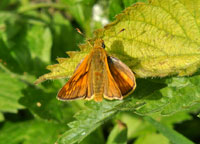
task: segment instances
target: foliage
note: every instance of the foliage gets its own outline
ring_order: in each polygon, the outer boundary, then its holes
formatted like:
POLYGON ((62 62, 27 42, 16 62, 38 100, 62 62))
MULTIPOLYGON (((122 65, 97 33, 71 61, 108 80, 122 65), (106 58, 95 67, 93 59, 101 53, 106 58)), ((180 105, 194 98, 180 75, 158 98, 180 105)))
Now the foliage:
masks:
POLYGON ((50 0, 37 1, 31 0, 0 0, 0 139, 1 143, 18 144, 47 143, 70 144, 77 143, 86 144, 95 143, 120 144, 129 143, 140 144, 161 143, 165 144, 174 143, 199 143, 200 114, 200 68, 200 38, 200 23, 199 12, 200 0, 153 0, 149 1, 143 0, 96 0, 61 0, 57 2, 50 0), (134 93, 121 101, 112 101, 104 100, 100 103, 79 100, 67 102, 57 101, 56 96, 57 92, 67 80, 61 79, 52 81, 44 81, 61 78, 70 78, 77 64, 89 53, 91 46, 86 41, 83 45, 84 38, 74 29, 79 27, 92 44, 96 38, 101 38, 105 41, 107 53, 117 57, 129 66, 137 76, 137 87, 134 93), (111 22, 103 28, 104 19, 111 22), (45 82, 38 85, 34 85, 35 80, 36 83, 45 82), (101 10, 95 12, 95 8, 101 10), (45 70, 46 65, 48 70, 45 70))

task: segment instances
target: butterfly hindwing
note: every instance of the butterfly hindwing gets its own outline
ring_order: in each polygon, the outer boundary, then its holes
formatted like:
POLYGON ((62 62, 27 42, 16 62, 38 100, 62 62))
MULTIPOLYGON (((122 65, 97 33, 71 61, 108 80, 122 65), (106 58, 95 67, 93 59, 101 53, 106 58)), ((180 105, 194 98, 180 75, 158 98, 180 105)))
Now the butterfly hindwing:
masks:
POLYGON ((108 55, 108 62, 109 68, 113 78, 114 78, 115 81, 118 86, 119 90, 120 89, 122 96, 125 96, 130 93, 134 90, 136 86, 135 77, 133 73, 128 66, 127 66, 122 62, 118 59, 114 57, 109 57, 108 55))
POLYGON ((111 100, 114 99, 121 99, 123 98, 119 88, 118 87, 118 86, 113 77, 112 76, 111 72, 110 72, 108 63, 107 58, 106 56, 105 65, 105 70, 106 68, 104 75, 104 79, 105 83, 104 88, 104 97, 111 100))

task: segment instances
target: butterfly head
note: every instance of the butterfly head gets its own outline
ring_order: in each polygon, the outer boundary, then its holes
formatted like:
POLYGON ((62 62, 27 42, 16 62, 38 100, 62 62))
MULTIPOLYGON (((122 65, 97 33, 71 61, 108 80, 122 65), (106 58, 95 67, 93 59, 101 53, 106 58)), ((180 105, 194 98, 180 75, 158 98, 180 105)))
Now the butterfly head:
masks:
POLYGON ((101 39, 96 39, 94 44, 94 48, 104 48, 105 50, 105 45, 103 40, 101 39))

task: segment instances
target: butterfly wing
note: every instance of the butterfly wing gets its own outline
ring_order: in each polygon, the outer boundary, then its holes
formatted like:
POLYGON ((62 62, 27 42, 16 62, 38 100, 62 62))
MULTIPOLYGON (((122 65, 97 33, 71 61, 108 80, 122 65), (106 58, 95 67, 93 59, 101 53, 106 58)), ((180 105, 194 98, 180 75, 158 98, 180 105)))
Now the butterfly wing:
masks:
MULTIPOLYGON (((58 99, 63 100, 68 100, 79 99, 87 97, 88 93, 88 79, 90 67, 90 60, 89 56, 86 56, 84 60, 78 65, 73 75, 69 80, 62 88, 58 93, 58 99)), ((90 92, 89 94, 91 95, 94 93, 90 92)))
POLYGON ((136 86, 135 77, 133 73, 128 66, 127 66, 122 62, 118 59, 114 57, 107 57, 108 61, 109 68, 113 78, 114 78, 115 81, 117 85, 121 92, 122 96, 125 96, 132 92, 135 88, 136 86))
POLYGON ((106 69, 104 73, 104 79, 105 83, 104 88, 104 96, 105 98, 110 100, 117 99, 123 99, 122 95, 119 88, 118 87, 118 86, 113 77, 110 70, 109 71, 109 67, 107 57, 105 59, 105 69, 106 69))

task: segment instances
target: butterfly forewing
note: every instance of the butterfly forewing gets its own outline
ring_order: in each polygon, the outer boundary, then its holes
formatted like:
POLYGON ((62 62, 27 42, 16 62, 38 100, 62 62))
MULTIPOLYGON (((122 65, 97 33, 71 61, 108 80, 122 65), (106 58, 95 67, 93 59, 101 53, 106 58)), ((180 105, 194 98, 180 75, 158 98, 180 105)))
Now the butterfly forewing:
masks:
POLYGON ((133 73, 129 68, 128 66, 127 66, 122 62, 118 59, 113 57, 109 57, 108 55, 108 63, 110 71, 117 85, 121 92, 122 96, 125 96, 130 93, 134 90, 136 86, 135 77, 133 73))
POLYGON ((88 92, 88 76, 90 65, 90 61, 89 56, 86 56, 86 57, 80 65, 78 66, 73 75, 70 79, 63 87, 58 93, 58 99, 65 100, 71 100, 76 99, 85 98, 88 92))

